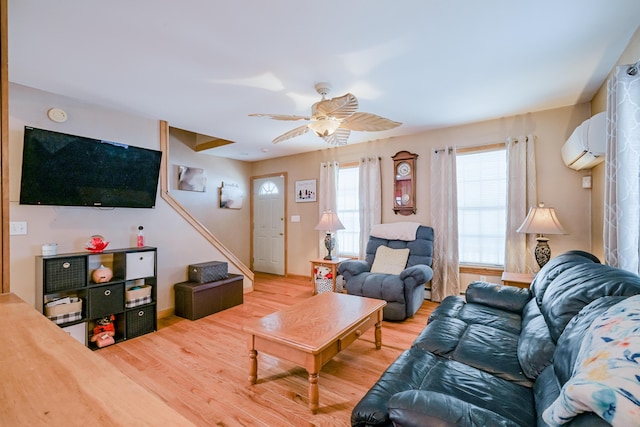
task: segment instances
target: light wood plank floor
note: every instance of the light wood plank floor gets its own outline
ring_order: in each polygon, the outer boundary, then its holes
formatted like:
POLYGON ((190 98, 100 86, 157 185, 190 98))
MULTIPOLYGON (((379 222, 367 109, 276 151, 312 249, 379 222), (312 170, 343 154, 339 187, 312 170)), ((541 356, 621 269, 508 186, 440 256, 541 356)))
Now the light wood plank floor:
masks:
POLYGON ((263 316, 310 297, 312 293, 311 280, 256 274, 255 291, 244 295, 244 304, 192 322, 175 316, 160 320, 157 332, 102 349, 96 352, 108 362, 118 367, 129 377, 156 395, 192 422, 199 426, 349 426, 352 409, 388 366, 410 345, 426 324, 428 316, 438 304, 427 301, 414 317, 403 322, 383 322, 382 334, 383 348, 375 351, 373 328, 326 364, 321 371, 319 380, 320 408, 315 416, 308 410, 308 375, 303 368, 263 353, 259 354, 258 383, 252 386, 248 380, 249 357, 242 326, 246 319, 263 316))

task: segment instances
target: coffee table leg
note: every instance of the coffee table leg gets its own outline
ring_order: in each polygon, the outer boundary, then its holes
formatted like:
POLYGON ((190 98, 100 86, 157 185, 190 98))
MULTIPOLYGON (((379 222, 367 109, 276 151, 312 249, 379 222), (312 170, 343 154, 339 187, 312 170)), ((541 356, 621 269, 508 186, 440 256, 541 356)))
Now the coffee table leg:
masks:
POLYGON ((382 327, 381 329, 382 323, 382 317, 383 313, 381 309, 378 313, 378 321, 375 325, 375 343, 376 349, 380 349, 382 345, 382 333, 381 335, 382 327))
POLYGON ((257 379, 257 352, 255 349, 254 340, 255 336, 250 336, 248 341, 249 353, 249 381, 252 385, 256 383, 257 379))
POLYGON ((317 414, 316 413, 319 407, 319 396, 318 377, 318 373, 309 373, 309 389, 308 393, 309 397, 309 408, 313 414, 317 414))

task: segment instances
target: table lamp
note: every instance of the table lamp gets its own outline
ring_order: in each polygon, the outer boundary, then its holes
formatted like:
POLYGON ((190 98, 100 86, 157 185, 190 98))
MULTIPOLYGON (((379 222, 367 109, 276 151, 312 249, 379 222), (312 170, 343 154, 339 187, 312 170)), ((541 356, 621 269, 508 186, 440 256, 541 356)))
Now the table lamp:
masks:
POLYGON ((534 253, 537 262, 541 269, 551 258, 551 251, 548 242, 548 238, 544 237, 544 234, 567 234, 557 217, 554 208, 545 208, 544 203, 540 203, 538 207, 531 207, 523 223, 516 231, 520 233, 537 234, 537 244, 534 253))
POLYGON ((334 259, 332 256, 332 251, 335 246, 335 238, 333 235, 334 232, 338 230, 345 229, 344 225, 340 221, 336 213, 335 213, 330 210, 326 210, 322 215, 319 222, 315 228, 315 230, 325 231, 326 235, 324 241, 325 246, 329 254, 323 258, 326 260, 330 260, 334 259))

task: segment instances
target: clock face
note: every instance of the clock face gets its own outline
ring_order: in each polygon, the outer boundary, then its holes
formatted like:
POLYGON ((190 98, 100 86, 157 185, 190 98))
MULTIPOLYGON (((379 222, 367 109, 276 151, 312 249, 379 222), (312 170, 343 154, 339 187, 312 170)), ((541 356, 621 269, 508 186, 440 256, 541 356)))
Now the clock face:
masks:
POLYGON ((397 171, 398 175, 403 176, 407 176, 411 171, 411 166, 406 162, 400 162, 397 167, 397 171))

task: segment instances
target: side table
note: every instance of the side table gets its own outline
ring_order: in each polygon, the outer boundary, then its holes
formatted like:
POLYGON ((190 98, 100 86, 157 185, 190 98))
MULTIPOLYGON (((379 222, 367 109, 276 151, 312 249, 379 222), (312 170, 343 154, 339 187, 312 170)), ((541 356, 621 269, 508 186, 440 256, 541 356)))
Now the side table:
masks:
POLYGON ((523 273, 515 273, 503 272, 501 279, 505 285, 516 286, 522 288, 528 288, 533 280, 534 276, 533 274, 523 273))
POLYGON ((319 293, 328 291, 330 289, 319 289, 317 282, 318 279, 325 279, 323 278, 317 277, 317 267, 326 267, 330 269, 331 279, 331 291, 334 292, 336 291, 336 285, 337 267, 343 262, 351 258, 340 258, 338 257, 331 260, 327 260, 322 258, 313 260, 310 261, 311 265, 311 278, 313 282, 313 296, 319 293))

